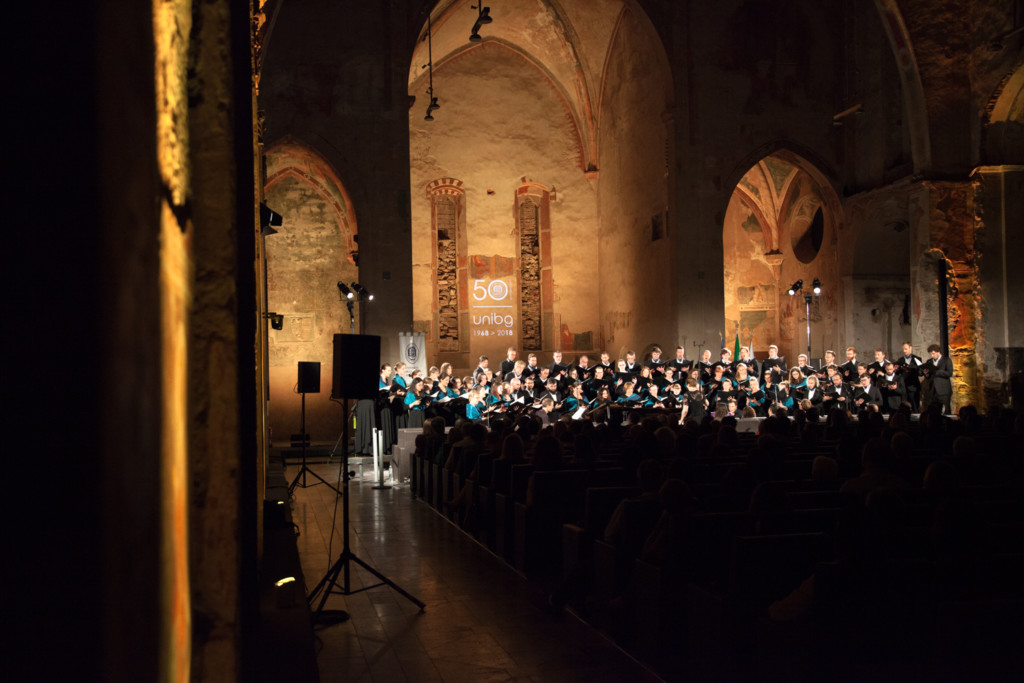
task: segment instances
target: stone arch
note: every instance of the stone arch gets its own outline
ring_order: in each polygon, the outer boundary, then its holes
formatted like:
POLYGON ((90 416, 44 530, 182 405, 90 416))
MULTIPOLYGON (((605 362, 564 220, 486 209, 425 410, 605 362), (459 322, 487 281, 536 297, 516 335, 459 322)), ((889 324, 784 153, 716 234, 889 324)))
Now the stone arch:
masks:
POLYGON ((289 136, 267 147, 265 151, 266 174, 265 193, 287 177, 295 178, 311 187, 331 208, 336 219, 340 237, 345 248, 349 262, 358 266, 358 231, 355 213, 347 191, 329 162, 313 149, 289 136))
POLYGON ((1024 159, 1024 62, 1017 64, 1013 71, 1005 76, 988 102, 982 136, 981 158, 988 164, 992 165, 1018 163, 1024 159))
POLYGON ((753 343, 754 351, 766 352, 769 344, 778 344, 781 354, 792 356, 807 350, 806 307, 801 296, 791 297, 784 294, 792 282, 803 280, 809 292, 814 278, 821 280, 823 294, 813 299, 811 310, 811 356, 818 357, 834 342, 839 320, 837 310, 843 294, 834 246, 844 225, 844 212, 832 184, 821 170, 802 155, 784 147, 766 146, 771 151, 756 158, 737 176, 722 218, 724 265, 723 285, 726 315, 722 332, 727 340, 739 333, 742 345, 753 343), (812 250, 798 239, 813 225, 819 209, 821 214, 820 240, 812 250))
POLYGON ((921 77, 909 32, 898 4, 897 0, 874 0, 891 47, 900 78, 907 129, 910 139, 911 152, 915 174, 931 168, 931 156, 929 122, 923 83, 921 77))

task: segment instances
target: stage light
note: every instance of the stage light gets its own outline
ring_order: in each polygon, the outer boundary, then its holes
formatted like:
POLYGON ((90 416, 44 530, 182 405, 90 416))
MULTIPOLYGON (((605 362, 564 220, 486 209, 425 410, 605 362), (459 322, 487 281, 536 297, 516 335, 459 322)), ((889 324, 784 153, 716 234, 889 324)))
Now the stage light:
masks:
POLYGON ((471 9, 478 9, 478 15, 472 28, 470 37, 469 38, 470 42, 480 42, 482 39, 478 32, 483 25, 489 24, 494 20, 489 16, 490 8, 482 6, 482 2, 475 6, 471 5, 471 9))
POLYGON ((361 299, 372 301, 374 297, 372 293, 371 293, 358 283, 352 283, 351 288, 358 294, 361 299))
POLYGON ((285 585, 296 581, 295 577, 289 576, 281 579, 274 583, 276 587, 280 587, 285 585))
POLYGON ((821 283, 819 278, 815 278, 813 281, 813 292, 816 296, 821 294, 821 283))
POLYGON ((282 216, 271 209, 264 203, 260 203, 260 215, 261 235, 265 237, 279 232, 271 226, 281 226, 284 222, 282 216))
POLYGON ((264 318, 269 319, 271 327, 275 330, 283 330, 283 314, 279 314, 272 312, 268 312, 263 314, 264 318))
POLYGON ((437 97, 431 97, 430 100, 431 100, 427 108, 429 113, 440 108, 437 97))
POLYGON ((799 279, 789 288, 788 293, 789 296, 794 296, 797 292, 802 290, 802 279, 799 279))
POLYGON ((353 291, 343 282, 339 281, 337 284, 337 286, 342 295, 347 299, 354 299, 355 295, 353 291))

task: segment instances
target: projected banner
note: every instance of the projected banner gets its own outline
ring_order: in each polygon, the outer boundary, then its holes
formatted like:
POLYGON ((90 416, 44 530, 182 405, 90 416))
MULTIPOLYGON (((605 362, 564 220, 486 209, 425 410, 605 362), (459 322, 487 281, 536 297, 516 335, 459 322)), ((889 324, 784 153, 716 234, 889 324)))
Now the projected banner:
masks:
POLYGON ((473 337, 504 337, 513 338, 515 334, 515 303, 512 295, 513 285, 511 278, 479 278, 472 281, 470 295, 470 317, 473 337))

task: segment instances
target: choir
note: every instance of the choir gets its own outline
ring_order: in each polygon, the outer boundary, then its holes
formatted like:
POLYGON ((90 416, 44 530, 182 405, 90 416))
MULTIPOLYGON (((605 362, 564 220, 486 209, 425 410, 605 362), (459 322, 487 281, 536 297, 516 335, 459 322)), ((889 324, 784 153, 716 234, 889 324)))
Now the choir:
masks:
POLYGON ((471 375, 456 377, 450 364, 430 368, 425 377, 419 369, 407 374, 404 363, 381 366, 378 401, 362 402, 362 420, 374 420, 384 432, 385 444, 394 443, 397 428, 421 426, 427 416, 441 416, 451 425, 456 419, 485 420, 496 414, 535 414, 543 423, 567 414, 574 419, 611 420, 614 411, 646 409, 678 412, 680 422, 691 419, 701 420, 708 413, 718 416, 765 417, 780 408, 828 411, 837 407, 856 412, 863 409, 891 413, 906 403, 915 413, 935 400, 947 414, 950 409, 952 364, 937 345, 930 345, 928 361, 914 354, 913 344, 906 342, 899 357, 891 360, 882 349, 874 349, 872 363, 858 362, 856 347, 845 349, 846 362, 838 365, 835 351, 827 350, 822 367, 814 368, 804 353, 791 368, 772 344, 767 357, 758 362, 748 347, 741 348, 737 359, 724 347, 717 362, 712 363, 710 350, 705 349, 697 363, 685 357, 685 348, 677 345, 673 359, 665 360, 659 347, 652 348, 648 361, 639 363, 633 350, 613 363, 608 352, 601 352, 599 361, 592 365, 588 355, 580 355, 575 363, 565 362, 561 350, 554 351, 549 365, 540 365, 537 355, 530 352, 524 362, 513 347, 495 371, 484 355, 471 375))

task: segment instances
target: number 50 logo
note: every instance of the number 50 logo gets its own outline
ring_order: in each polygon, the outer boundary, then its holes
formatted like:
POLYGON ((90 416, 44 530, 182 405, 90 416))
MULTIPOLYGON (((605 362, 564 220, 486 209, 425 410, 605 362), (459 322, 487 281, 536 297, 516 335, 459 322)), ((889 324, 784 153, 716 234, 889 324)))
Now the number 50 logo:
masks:
POLYGON ((486 281, 482 279, 474 279, 472 298, 477 301, 483 301, 489 298, 494 301, 501 301, 507 298, 509 294, 509 286, 502 280, 493 280, 489 284, 485 284, 486 281))

